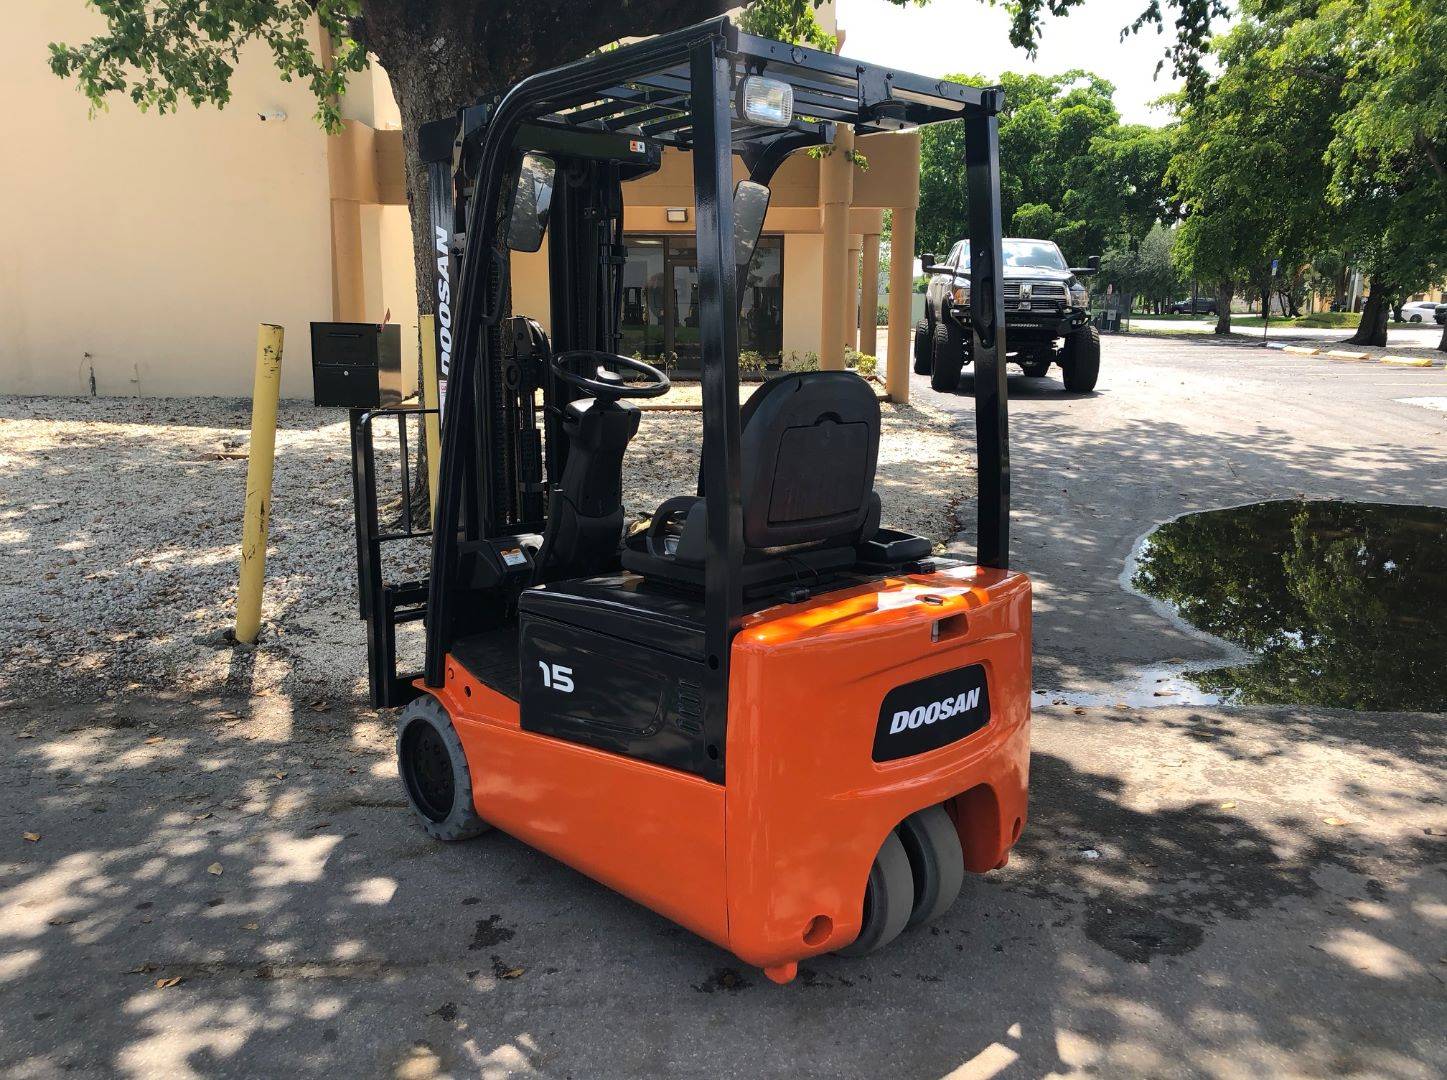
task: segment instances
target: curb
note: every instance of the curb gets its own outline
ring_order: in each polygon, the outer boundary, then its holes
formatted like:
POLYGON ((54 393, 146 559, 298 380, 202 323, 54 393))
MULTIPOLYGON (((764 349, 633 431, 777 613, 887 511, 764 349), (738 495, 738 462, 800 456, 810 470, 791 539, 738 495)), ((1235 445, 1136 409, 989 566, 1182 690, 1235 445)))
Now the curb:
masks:
POLYGON ((1380 363, 1416 368, 1430 368, 1434 365, 1430 358, 1424 358, 1393 356, 1382 356, 1380 363))
POLYGON ((1371 359, 1371 355, 1363 352, 1352 352, 1344 350, 1329 350, 1326 355, 1332 358, 1341 360, 1364 361, 1371 359))
POLYGON ((1318 355, 1320 351, 1319 348, 1293 345, 1285 345, 1281 347, 1282 351, 1293 355, 1312 356, 1318 355))

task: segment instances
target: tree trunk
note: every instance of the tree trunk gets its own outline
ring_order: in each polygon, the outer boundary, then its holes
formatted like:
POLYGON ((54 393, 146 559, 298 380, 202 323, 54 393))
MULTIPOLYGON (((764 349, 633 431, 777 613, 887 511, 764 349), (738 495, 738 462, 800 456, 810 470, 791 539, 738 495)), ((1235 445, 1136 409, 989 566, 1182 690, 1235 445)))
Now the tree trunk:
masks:
POLYGON ((1235 291, 1235 281, 1230 279, 1225 279, 1218 283, 1217 294, 1218 308, 1216 325, 1213 333, 1220 334, 1229 334, 1231 330, 1231 304, 1235 291))
POLYGON ((1389 313, 1386 292, 1381 289, 1373 289, 1365 304, 1359 326, 1349 341, 1353 344, 1385 347, 1387 343, 1387 317, 1389 313))
POLYGON ((401 115, 407 193, 412 227, 418 305, 421 314, 434 311, 435 244, 430 219, 426 166, 418 158, 418 131, 422 124, 454 115, 460 109, 502 93, 530 74, 580 58, 619 37, 667 32, 727 11, 730 5, 722 0, 610 0, 605 4, 581 5, 553 0, 500 4, 486 0, 450 0, 446 3, 419 4, 411 0, 363 0, 359 34, 389 76, 401 115))

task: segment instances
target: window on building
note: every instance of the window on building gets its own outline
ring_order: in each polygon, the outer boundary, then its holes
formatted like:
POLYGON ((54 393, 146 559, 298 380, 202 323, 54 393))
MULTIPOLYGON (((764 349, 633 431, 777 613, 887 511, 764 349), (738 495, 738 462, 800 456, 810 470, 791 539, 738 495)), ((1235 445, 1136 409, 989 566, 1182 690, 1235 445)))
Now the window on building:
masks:
MULTIPOLYGON (((700 366, 698 274, 695 237, 630 235, 625 238, 627 261, 624 272, 622 324, 622 352, 642 359, 670 364, 680 374, 698 373, 700 366)), ((756 352, 768 363, 777 363, 782 356, 783 237, 762 236, 745 276, 740 280, 741 306, 739 329, 739 352, 756 352)))

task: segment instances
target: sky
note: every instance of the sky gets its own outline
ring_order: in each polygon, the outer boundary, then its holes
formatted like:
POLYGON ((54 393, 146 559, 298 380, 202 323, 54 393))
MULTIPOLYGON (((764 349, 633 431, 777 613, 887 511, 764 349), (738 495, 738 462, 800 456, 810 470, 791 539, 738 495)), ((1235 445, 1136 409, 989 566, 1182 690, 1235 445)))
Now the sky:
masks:
POLYGON ((1167 110, 1150 108, 1149 102, 1178 88, 1167 67, 1155 78, 1155 70, 1169 39, 1149 28, 1121 43, 1118 33, 1144 9, 1148 0, 1085 0, 1065 18, 1047 16, 1036 60, 1009 44, 1007 12, 982 0, 934 0, 925 7, 899 7, 884 0, 836 0, 838 24, 845 34, 843 55, 899 69, 935 76, 961 72, 977 72, 990 79, 1007 70, 1053 74, 1079 67, 1094 72, 1116 84, 1116 105, 1125 122, 1162 126, 1171 119, 1167 110))

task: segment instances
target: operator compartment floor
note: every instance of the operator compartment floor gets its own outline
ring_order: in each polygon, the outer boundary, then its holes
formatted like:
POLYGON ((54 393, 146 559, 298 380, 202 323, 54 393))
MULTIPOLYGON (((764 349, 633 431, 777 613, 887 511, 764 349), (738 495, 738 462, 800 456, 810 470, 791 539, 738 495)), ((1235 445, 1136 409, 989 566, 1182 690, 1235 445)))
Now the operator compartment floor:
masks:
POLYGON ((519 653, 519 639, 518 626, 514 623, 459 638, 453 645, 452 656, 468 673, 493 690, 515 701, 520 698, 519 653))

